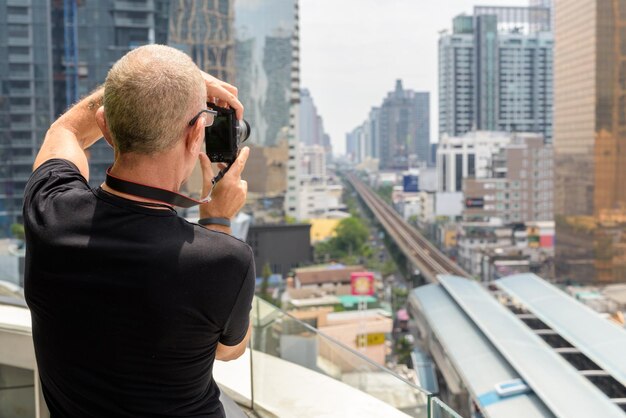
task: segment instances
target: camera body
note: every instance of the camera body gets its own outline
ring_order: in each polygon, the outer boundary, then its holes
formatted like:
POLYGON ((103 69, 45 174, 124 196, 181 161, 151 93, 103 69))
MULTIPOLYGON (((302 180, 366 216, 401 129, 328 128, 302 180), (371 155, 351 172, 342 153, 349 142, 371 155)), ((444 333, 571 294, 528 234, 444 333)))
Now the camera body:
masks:
POLYGON ((250 126, 246 120, 237 120, 235 110, 232 109, 220 107, 212 103, 207 103, 208 108, 217 112, 213 124, 205 129, 205 145, 207 155, 212 163, 221 162, 230 164, 236 160, 240 149, 241 144, 247 140, 250 134, 250 126))

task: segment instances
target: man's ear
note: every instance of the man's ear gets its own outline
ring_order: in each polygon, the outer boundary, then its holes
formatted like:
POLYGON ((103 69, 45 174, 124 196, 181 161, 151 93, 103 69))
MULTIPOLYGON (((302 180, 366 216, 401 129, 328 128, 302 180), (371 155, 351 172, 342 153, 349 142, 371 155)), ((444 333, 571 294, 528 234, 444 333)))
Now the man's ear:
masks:
POLYGON ((115 148, 110 131, 109 131, 105 116, 104 107, 101 106, 96 112, 95 116, 97 125, 102 133, 104 138, 109 145, 114 149, 115 148))
POLYGON ((204 120, 201 116, 191 128, 192 129, 188 129, 185 139, 185 143, 187 151, 197 157, 204 139, 205 131, 204 132, 205 124, 204 120))

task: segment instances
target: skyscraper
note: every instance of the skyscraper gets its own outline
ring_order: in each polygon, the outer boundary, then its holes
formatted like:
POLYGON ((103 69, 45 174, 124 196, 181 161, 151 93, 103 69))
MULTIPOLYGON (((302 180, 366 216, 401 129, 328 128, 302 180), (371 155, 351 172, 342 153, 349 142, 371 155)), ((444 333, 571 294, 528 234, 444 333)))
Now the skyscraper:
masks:
POLYGON ((24 187, 30 175, 36 151, 42 142, 53 116, 53 77, 51 63, 52 52, 50 35, 51 25, 50 0, 31 0, 22 2, 10 1, 0 1, 0 190, 0 236, 6 236, 12 223, 21 222, 21 217, 24 187))
MULTIPOLYGON (((167 39, 167 16, 169 12, 170 0, 135 0, 131 2, 102 0, 98 1, 78 1, 74 2, 52 1, 52 65, 54 73, 54 117, 59 116, 79 98, 86 95, 104 82, 111 65, 128 52, 136 47, 157 42, 165 43, 167 39), (68 30, 68 16, 75 15, 73 26, 75 37, 73 47, 68 37, 72 35, 68 30), (74 72, 78 75, 73 80, 70 75, 74 72), (66 9, 71 3, 75 3, 73 7, 66 9)), ((90 166, 90 183, 92 187, 97 187, 104 181, 106 169, 113 163, 113 151, 105 141, 98 141, 88 151, 90 166)))
POLYGON ((459 136, 471 130, 534 132, 543 134, 548 142, 552 139, 552 57, 553 39, 550 20, 550 9, 543 7, 475 7, 473 16, 459 15, 453 21, 453 33, 442 33, 439 43, 439 135, 459 136))
POLYGON ((169 23, 167 33, 167 44, 185 52, 192 58, 199 68, 222 80, 233 83, 235 79, 234 22, 234 0, 207 0, 203 1, 189 0, 171 0, 171 5, 169 11, 169 23))
POLYGON ((299 68, 297 49, 298 42, 297 21, 297 2, 293 0, 274 0, 262 2, 250 0, 240 0, 235 3, 236 56, 235 60, 237 71, 235 82, 239 90, 239 96, 246 108, 246 117, 253 129, 251 139, 256 145, 276 145, 280 130, 290 126, 290 109, 293 101, 297 103, 300 95, 298 79, 299 70, 293 75, 294 68, 299 68))
POLYGON ((429 158, 430 128, 429 121, 429 92, 418 92, 403 89, 402 80, 397 80, 395 90, 389 93, 383 102, 378 115, 378 142, 380 161, 380 167, 384 169, 405 169, 419 161, 426 163, 429 158))
POLYGON ((555 160, 556 273, 559 280, 572 279, 582 282, 591 281, 626 281, 626 118, 625 114, 626 96, 625 35, 623 28, 626 23, 626 0, 569 0, 557 2, 556 10, 555 91, 554 149, 555 160))

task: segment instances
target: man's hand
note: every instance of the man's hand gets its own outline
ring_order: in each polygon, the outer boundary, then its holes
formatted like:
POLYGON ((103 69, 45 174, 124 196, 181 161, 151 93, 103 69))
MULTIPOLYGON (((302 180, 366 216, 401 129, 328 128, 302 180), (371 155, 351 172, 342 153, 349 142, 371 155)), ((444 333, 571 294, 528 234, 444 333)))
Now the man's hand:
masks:
POLYGON ((207 100, 221 107, 225 107, 227 105, 236 111, 237 119, 242 120, 244 109, 242 103, 237 99, 238 92, 237 88, 202 71, 202 75, 206 83, 207 95, 207 100))
MULTIPOLYGON (((200 218, 214 217, 225 218, 231 219, 236 215, 246 202, 247 190, 247 182, 241 179, 241 175, 244 169, 250 150, 248 147, 244 147, 240 152, 236 160, 225 175, 215 186, 212 191, 211 197, 211 201, 200 206, 200 218)), ((209 158, 205 153, 201 153, 199 157, 203 176, 203 184, 202 197, 206 196, 211 191, 214 174, 209 158)), ((222 164, 220 170, 226 166, 222 164)))

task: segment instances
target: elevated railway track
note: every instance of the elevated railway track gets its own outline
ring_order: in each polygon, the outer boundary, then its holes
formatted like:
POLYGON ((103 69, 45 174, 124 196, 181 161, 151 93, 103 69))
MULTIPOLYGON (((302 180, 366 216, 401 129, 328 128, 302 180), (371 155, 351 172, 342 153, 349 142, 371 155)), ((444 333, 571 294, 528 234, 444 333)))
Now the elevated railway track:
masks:
POLYGON ((471 277, 468 273, 451 260, 410 225, 392 208, 376 194, 353 173, 348 173, 346 177, 355 190, 405 256, 420 272, 425 279, 430 282, 438 282, 437 275, 442 274, 450 274, 465 277, 471 277))

